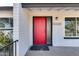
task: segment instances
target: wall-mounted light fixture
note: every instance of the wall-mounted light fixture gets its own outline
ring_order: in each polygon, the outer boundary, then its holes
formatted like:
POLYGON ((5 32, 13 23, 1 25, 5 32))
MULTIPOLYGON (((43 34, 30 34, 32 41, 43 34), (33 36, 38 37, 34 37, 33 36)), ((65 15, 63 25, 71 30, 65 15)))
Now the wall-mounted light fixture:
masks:
POLYGON ((58 19, 58 17, 55 17, 56 22, 58 19))
POLYGON ((53 25, 61 25, 61 22, 59 21, 59 17, 55 17, 55 22, 54 20, 53 25))

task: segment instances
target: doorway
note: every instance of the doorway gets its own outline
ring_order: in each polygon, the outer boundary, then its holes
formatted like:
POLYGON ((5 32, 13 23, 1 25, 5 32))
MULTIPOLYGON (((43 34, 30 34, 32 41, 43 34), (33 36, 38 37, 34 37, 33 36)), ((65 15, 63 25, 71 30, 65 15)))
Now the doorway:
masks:
POLYGON ((33 19, 33 45, 30 50, 45 50, 43 51, 48 50, 49 50, 48 46, 52 46, 52 17, 50 16, 34 16, 33 19))
POLYGON ((52 17, 50 16, 34 16, 33 19, 33 44, 36 45, 47 45, 51 46, 52 44, 52 17))

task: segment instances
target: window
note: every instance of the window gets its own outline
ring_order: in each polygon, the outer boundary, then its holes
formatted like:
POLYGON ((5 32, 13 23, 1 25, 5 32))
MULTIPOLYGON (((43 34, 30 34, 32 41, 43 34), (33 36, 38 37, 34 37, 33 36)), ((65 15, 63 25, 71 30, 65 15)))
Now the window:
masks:
POLYGON ((77 36, 79 36, 79 18, 77 18, 77 36))
POLYGON ((79 35, 79 18, 77 17, 66 17, 65 20, 65 37, 78 37, 79 35))
POLYGON ((13 34, 13 18, 0 18, 0 35, 2 33, 6 36, 11 40, 14 38, 12 38, 13 34))
POLYGON ((13 19, 11 18, 0 18, 0 29, 12 29, 13 27, 13 19))
MULTIPOLYGON (((13 41, 13 18, 9 17, 11 18, 0 18, 0 48, 5 46, 9 44, 13 41)), ((9 55, 9 52, 11 56, 13 53, 13 45, 10 46, 5 48, 6 52, 6 55, 9 55)))

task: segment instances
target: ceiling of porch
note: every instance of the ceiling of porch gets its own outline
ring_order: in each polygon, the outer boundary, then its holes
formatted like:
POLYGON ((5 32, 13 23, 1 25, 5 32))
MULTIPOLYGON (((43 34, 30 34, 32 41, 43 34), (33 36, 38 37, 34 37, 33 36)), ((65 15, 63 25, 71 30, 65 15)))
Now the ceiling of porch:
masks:
POLYGON ((22 3, 22 8, 26 8, 31 11, 46 11, 44 10, 49 11, 50 11, 54 10, 59 11, 63 10, 70 11, 70 10, 79 11, 79 3, 22 3))
POLYGON ((26 8, 30 11, 53 11, 51 10, 59 11, 66 10, 64 11, 69 11, 73 10, 74 11, 79 11, 79 7, 49 7, 47 8, 26 8))

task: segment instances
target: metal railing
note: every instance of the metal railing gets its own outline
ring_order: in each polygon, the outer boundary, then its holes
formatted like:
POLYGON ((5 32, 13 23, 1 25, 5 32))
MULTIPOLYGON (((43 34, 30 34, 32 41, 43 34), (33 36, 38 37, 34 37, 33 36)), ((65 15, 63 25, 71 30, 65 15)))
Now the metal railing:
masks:
POLYGON ((18 40, 16 40, 12 42, 5 46, 1 48, 0 49, 0 56, 11 56, 15 55, 16 57, 17 47, 16 48, 18 40), (14 51, 16 52, 13 52, 14 51))

